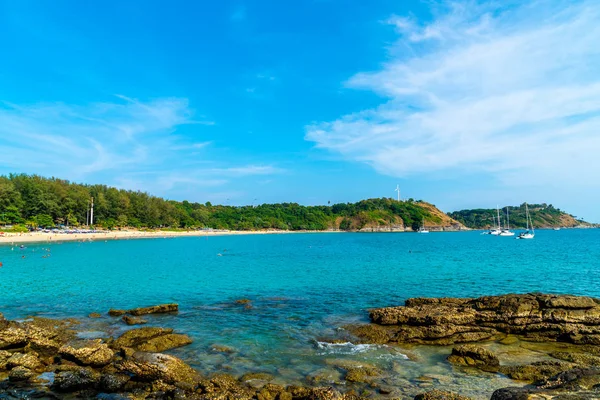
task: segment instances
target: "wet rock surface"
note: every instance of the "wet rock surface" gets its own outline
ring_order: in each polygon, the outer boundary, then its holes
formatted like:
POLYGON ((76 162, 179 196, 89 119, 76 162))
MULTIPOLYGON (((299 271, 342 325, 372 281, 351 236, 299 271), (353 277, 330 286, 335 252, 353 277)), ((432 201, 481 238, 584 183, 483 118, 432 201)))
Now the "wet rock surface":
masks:
POLYGON ((378 343, 410 343, 444 345, 500 339, 507 334, 516 334, 532 341, 563 341, 578 344, 600 344, 600 300, 591 297, 565 296, 538 294, 509 295, 462 299, 448 298, 413 298, 406 301, 405 306, 374 309, 370 311, 371 326, 350 327, 351 331, 360 338, 368 340, 376 338, 378 343))
POLYGON ((452 350, 452 354, 448 357, 448 361, 453 364, 474 367, 476 367, 482 370, 490 372, 497 372, 500 366, 498 357, 494 355, 491 351, 479 346, 466 344, 466 345, 455 346, 452 350))

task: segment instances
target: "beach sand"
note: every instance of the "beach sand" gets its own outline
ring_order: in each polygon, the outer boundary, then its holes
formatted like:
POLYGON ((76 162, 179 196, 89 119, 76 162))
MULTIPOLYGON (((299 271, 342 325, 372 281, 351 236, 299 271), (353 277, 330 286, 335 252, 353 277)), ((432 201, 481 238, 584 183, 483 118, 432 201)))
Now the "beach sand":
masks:
POLYGON ((152 231, 122 230, 120 231, 111 231, 91 233, 67 234, 63 234, 40 232, 16 233, 5 233, 0 236, 0 244, 18 244, 39 242, 44 243, 74 241, 122 240, 127 239, 162 238, 189 237, 219 236, 226 235, 234 235, 295 233, 297 232, 272 230, 256 231, 186 231, 182 232, 168 231, 152 231))

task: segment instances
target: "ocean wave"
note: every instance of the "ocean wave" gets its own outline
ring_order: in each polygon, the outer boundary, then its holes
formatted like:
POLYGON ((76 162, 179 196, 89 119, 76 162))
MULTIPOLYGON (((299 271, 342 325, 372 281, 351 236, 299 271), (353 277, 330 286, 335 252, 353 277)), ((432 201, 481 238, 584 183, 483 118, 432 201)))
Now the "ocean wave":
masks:
MULTIPOLYGON (((316 341, 316 346, 318 350, 320 350, 319 354, 348 354, 348 355, 364 353, 374 351, 386 350, 387 351, 392 350, 389 346, 373 344, 354 344, 350 342, 334 343, 316 341)), ((389 356, 399 357, 404 359, 408 359, 407 356, 399 352, 394 352, 394 354, 385 354, 389 356)))

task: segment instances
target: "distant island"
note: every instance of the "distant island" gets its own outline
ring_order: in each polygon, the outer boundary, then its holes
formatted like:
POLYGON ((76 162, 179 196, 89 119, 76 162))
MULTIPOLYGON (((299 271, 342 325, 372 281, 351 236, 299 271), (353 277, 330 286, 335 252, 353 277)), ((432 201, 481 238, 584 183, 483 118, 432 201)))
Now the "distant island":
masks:
MULTIPOLYGON (((539 228, 578 227, 594 227, 595 225, 578 218, 559 209, 550 204, 527 204, 534 227, 539 228)), ((471 209, 452 212, 447 215, 471 229, 488 229, 497 225, 497 209, 471 209)), ((518 206, 509 206, 509 219, 511 228, 526 228, 526 212, 525 203, 518 206)), ((503 227, 506 223, 506 207, 500 208, 500 217, 503 227)))

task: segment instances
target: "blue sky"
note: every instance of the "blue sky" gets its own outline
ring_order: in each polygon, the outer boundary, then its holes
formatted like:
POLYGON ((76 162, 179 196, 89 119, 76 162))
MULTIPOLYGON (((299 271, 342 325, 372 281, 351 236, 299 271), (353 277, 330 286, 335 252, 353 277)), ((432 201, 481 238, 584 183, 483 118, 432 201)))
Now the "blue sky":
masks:
POLYGON ((396 184, 400 184, 403 197, 428 200, 445 210, 545 201, 592 221, 600 221, 598 172, 600 165, 600 9, 595 2, 535 1, 531 2, 355 1, 318 0, 310 1, 102 1, 0 1, 0 34, 3 52, 0 67, 0 173, 25 172, 145 191, 172 199, 235 204, 286 202, 317 204, 353 201, 374 197, 394 197, 396 184))

